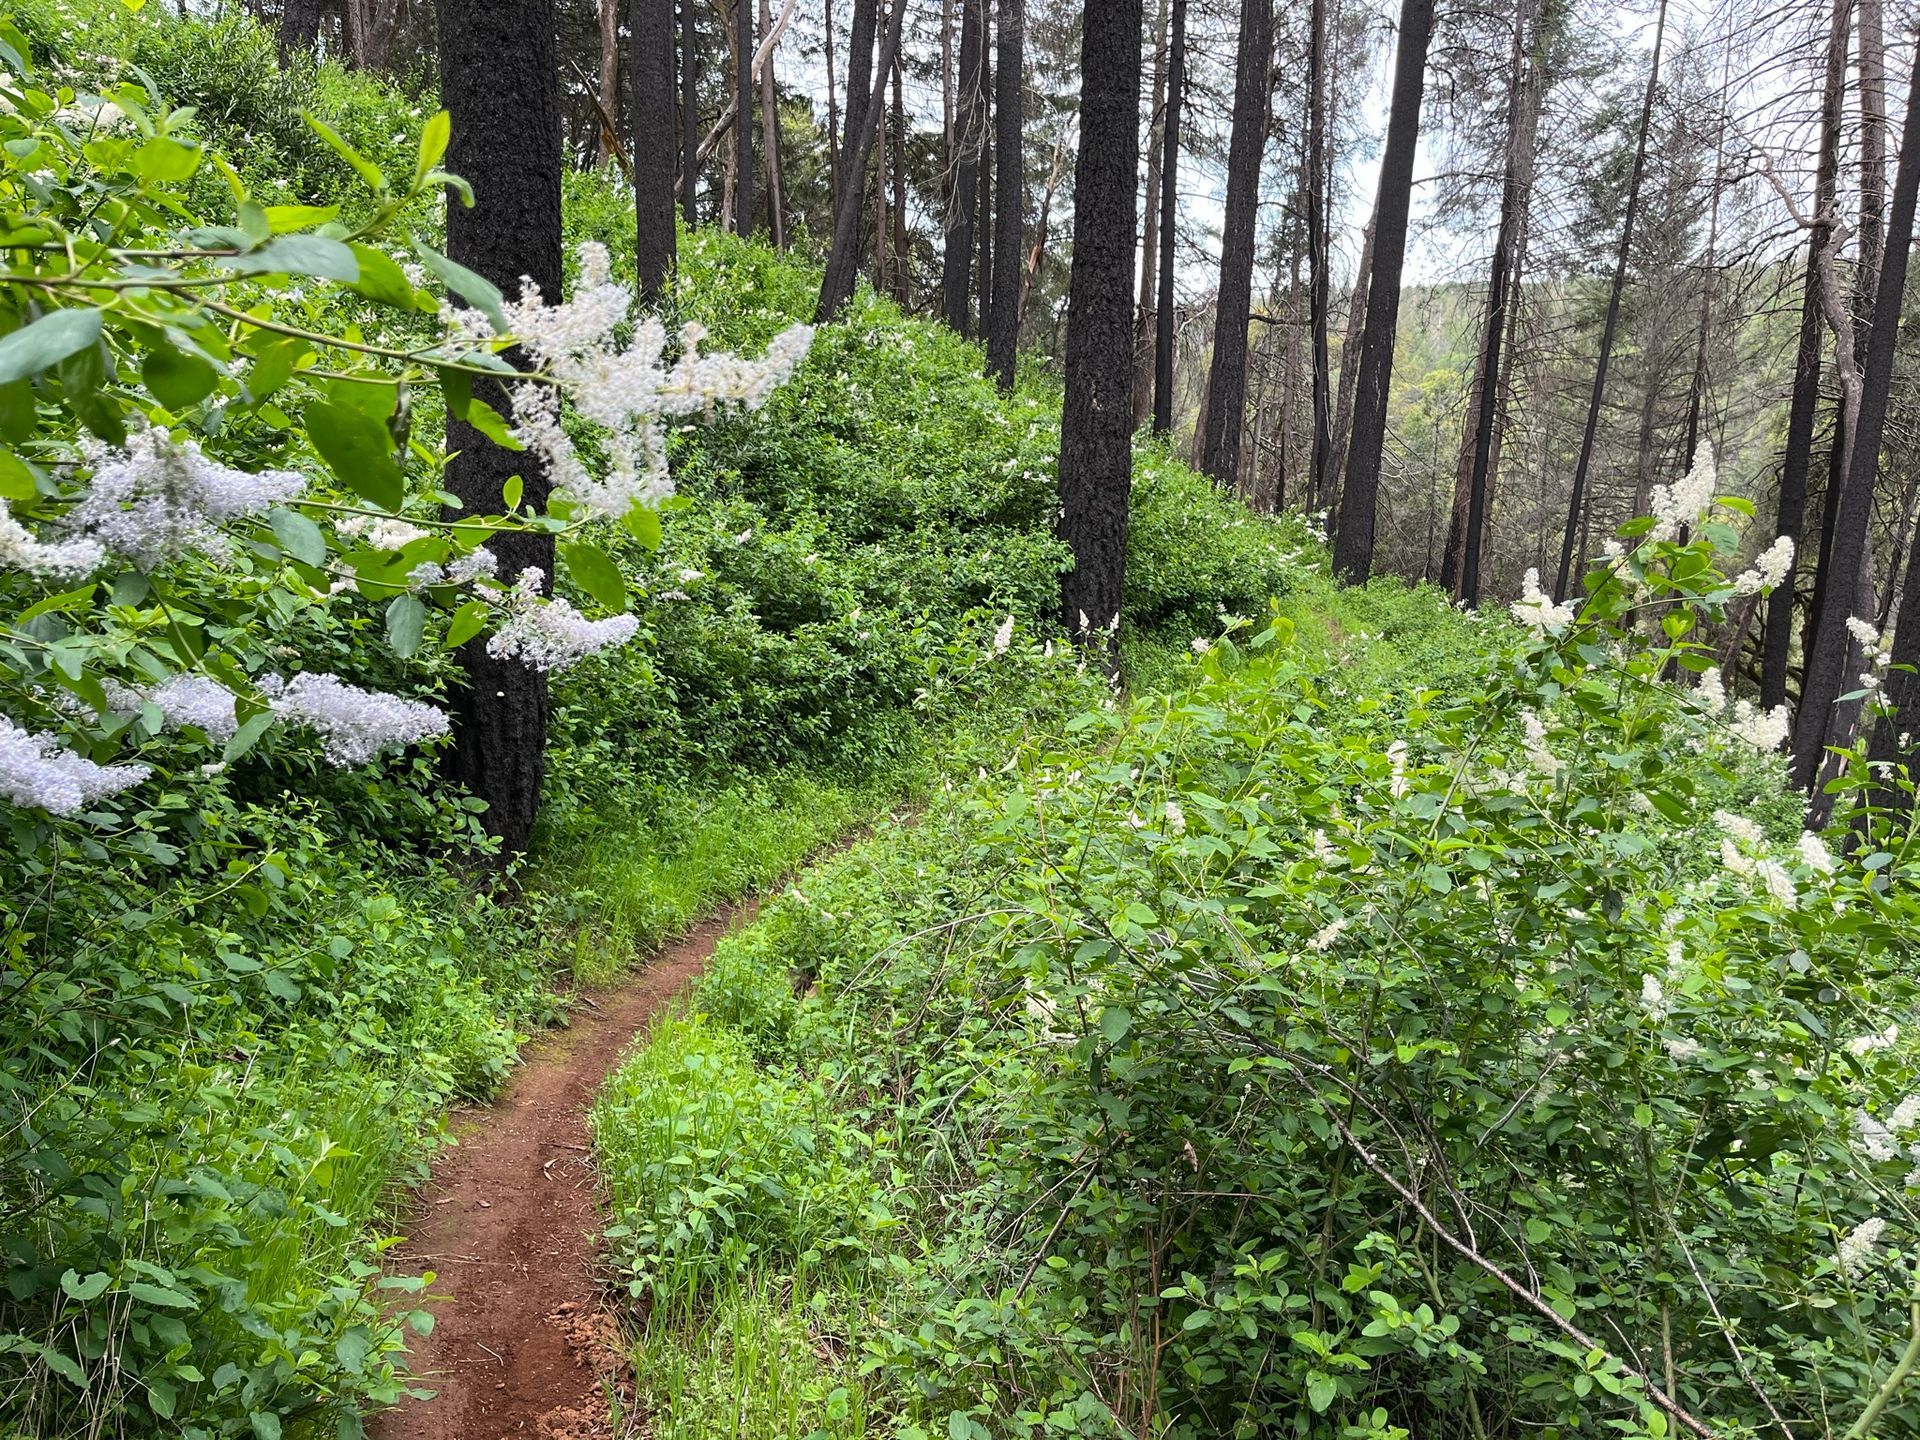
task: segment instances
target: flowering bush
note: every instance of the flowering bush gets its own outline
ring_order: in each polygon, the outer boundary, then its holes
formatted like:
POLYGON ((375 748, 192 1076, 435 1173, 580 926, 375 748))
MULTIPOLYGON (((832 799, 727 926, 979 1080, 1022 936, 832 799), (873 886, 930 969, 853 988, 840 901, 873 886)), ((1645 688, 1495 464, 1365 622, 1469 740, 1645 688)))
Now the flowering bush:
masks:
MULTIPOLYGON (((1920 1100, 1913 1095, 1920 936, 1909 823, 1858 809, 1827 834, 1801 834, 1770 719, 1727 709, 1724 682, 1691 636, 1753 582, 1719 566, 1739 541, 1707 467, 1666 493, 1565 608, 1533 593, 1506 622, 1451 614, 1427 595, 1318 596, 1343 622, 1318 654, 1286 616, 1213 639, 1186 694, 1079 721, 1080 741, 1029 749, 1011 786, 998 779, 802 883, 740 946, 799 973, 802 1001, 725 955, 699 1001, 870 1131, 893 1233, 850 1239, 840 1288, 811 1301, 815 1349, 859 1356, 814 1384, 852 1387, 869 1428, 888 1414, 909 1434, 1291 1434, 1342 1440, 1554 1434, 1889 1437, 1920 1428, 1920 1397, 1905 1379, 1920 1350, 1914 1259, 1920 1239, 1920 1100), (1405 662, 1422 650, 1449 656, 1439 689, 1405 662)), ((629 1170, 669 1158, 611 1123, 597 1142, 629 1170)), ((823 1284, 810 1258, 792 1283, 823 1284)))

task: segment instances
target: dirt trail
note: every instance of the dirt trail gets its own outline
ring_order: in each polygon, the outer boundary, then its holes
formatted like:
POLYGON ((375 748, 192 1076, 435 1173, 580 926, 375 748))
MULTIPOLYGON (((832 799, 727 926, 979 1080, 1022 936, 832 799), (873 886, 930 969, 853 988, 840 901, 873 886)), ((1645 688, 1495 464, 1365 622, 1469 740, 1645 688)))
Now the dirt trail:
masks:
POLYGON ((701 969, 726 931, 752 920, 757 903, 724 909, 655 955, 650 964, 613 990, 595 993, 570 1027, 537 1041, 498 1102, 455 1118, 460 1144, 440 1156, 405 1245, 392 1252, 396 1269, 437 1271, 434 1331, 412 1347, 416 1381, 439 1392, 431 1402, 408 1402, 378 1418, 371 1427, 375 1440, 504 1440, 508 1437, 581 1440, 610 1435, 608 1398, 625 1372, 616 1326, 599 1301, 594 1264, 598 1230, 587 1112, 604 1081, 649 1021, 701 969))

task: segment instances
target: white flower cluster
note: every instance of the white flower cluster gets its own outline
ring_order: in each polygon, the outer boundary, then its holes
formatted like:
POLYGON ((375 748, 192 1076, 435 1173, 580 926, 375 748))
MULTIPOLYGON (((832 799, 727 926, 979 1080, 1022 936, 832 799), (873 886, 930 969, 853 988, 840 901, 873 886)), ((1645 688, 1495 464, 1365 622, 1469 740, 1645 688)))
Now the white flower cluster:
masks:
POLYGON ((1404 740, 1396 739, 1389 744, 1386 753, 1390 767, 1389 788, 1391 796, 1397 800, 1405 798, 1411 789, 1407 776, 1407 764, 1408 748, 1404 740))
POLYGON ((233 692, 209 677, 189 672, 176 675, 156 687, 138 690, 109 681, 105 688, 109 702, 114 709, 129 712, 138 710, 143 704, 151 704, 159 710, 168 728, 197 727, 211 738, 223 741, 232 737, 238 728, 233 692))
POLYGON ((1556 605, 1542 589, 1537 568, 1528 568, 1523 579, 1522 596, 1510 608, 1514 618, 1538 635, 1557 632, 1573 622, 1575 613, 1571 605, 1556 605))
POLYGON ((1871 1258, 1887 1226, 1887 1222, 1882 1217, 1874 1217, 1867 1220, 1843 1237, 1838 1246, 1836 1258, 1841 1271, 1850 1276, 1858 1274, 1871 1258))
POLYGON ((91 803, 140 783, 150 774, 150 767, 139 764, 101 766, 69 750, 53 735, 31 733, 0 716, 0 796, 18 806, 37 807, 59 817, 75 813, 91 803))
MULTIPOLYGON (((680 357, 669 365, 664 359, 668 338, 664 327, 650 316, 640 320, 630 346, 620 349, 615 336, 633 309, 633 293, 613 282, 606 247, 589 242, 579 248, 579 281, 570 299, 549 306, 531 280, 523 281, 522 299, 505 305, 506 332, 554 383, 520 382, 512 388, 513 434, 545 463, 553 485, 594 515, 619 520, 637 504, 654 505, 671 494, 662 420, 699 414, 708 417, 729 407, 757 410, 793 372, 811 345, 813 329, 797 324, 774 338, 762 360, 752 361, 729 354, 702 355, 705 328, 691 322, 679 331, 680 357), (605 430, 606 474, 594 476, 561 425, 561 397, 571 402, 579 415, 605 430)), ((474 311, 455 311, 449 318, 467 330, 487 323, 474 311)))
POLYGON ((1681 479, 1669 486, 1655 488, 1651 506, 1655 523, 1650 538, 1657 543, 1675 539, 1682 527, 1693 524, 1713 505, 1717 480, 1716 464, 1711 447, 1703 445, 1691 470, 1681 479))
POLYGON ((1863 689, 1870 691, 1880 686, 1883 670, 1890 660, 1892 651, 1891 638, 1883 636, 1873 624, 1861 618, 1849 616, 1845 622, 1849 633, 1862 650, 1866 668, 1858 678, 1863 689))
MULTIPOLYGON (((1010 647, 1015 623, 1013 615, 1009 614, 997 628, 992 641, 992 653, 996 656, 1004 655, 1010 647)), ((683 571, 683 576, 687 573, 683 571)))
POLYGON ((1556 777, 1562 767, 1561 761, 1551 751, 1547 744, 1547 725, 1537 712, 1528 709, 1522 715, 1526 738, 1525 746, 1528 763, 1535 772, 1549 779, 1556 777))
POLYGON ((335 766, 353 766, 366 763, 387 747, 408 745, 449 731, 447 714, 432 705, 363 689, 324 672, 301 672, 288 681, 268 676, 262 683, 273 712, 286 723, 315 731, 321 737, 324 756, 335 766))
POLYGON ((1349 918, 1338 917, 1321 928, 1308 942, 1308 948, 1317 953, 1324 953, 1332 948, 1338 941, 1350 924, 1349 918))
POLYGON ((1736 596, 1747 596, 1771 591, 1783 582, 1792 564, 1795 551, 1794 543, 1790 536, 1780 535, 1756 560, 1754 565, 1734 580, 1733 587, 1736 596))
POLYGON ((1762 753, 1770 753, 1778 750, 1788 737, 1791 721, 1787 706, 1783 703, 1770 711, 1761 709, 1748 700, 1742 699, 1735 702, 1729 728, 1734 736, 1762 753))
POLYGON ((1174 801, 1166 801, 1163 807, 1163 815, 1166 827, 1174 836, 1183 835, 1188 827, 1183 809, 1174 801))
POLYGON ((1712 818, 1724 835, 1720 849, 1721 864, 1732 874, 1759 882, 1771 898, 1784 909, 1795 909, 1798 903, 1798 894, 1792 877, 1781 863, 1764 855, 1746 853, 1764 849, 1765 837, 1759 826, 1749 818, 1723 810, 1716 810, 1712 818))
POLYGON ((175 441, 169 432, 155 427, 130 436, 124 449, 89 441, 82 453, 93 474, 87 488, 68 515, 67 524, 76 535, 147 570, 190 552, 219 553, 226 543, 217 526, 293 498, 305 488, 305 478, 292 471, 245 472, 206 458, 193 440, 175 441))
POLYGON ((62 580, 82 578, 102 565, 106 557, 105 549, 98 541, 87 538, 75 538, 52 542, 43 542, 14 517, 4 500, 0 500, 0 568, 23 571, 40 578, 62 580))
POLYGON ((1803 861, 1815 874, 1830 875, 1835 871, 1835 863, 1830 851, 1820 836, 1811 832, 1804 832, 1799 838, 1796 846, 1803 861))
POLYGON ((590 621, 564 598, 543 599, 540 593, 546 576, 538 567, 527 567, 509 591, 493 591, 492 597, 509 612, 509 617, 487 641, 487 652, 497 658, 516 658, 532 668, 545 672, 561 671, 601 651, 626 643, 637 632, 638 618, 629 613, 590 621))
POLYGON ((1708 715, 1717 716, 1725 711, 1728 697, 1725 689, 1723 675, 1720 667, 1714 665, 1702 673, 1696 686, 1696 699, 1708 715))
POLYGON ((363 539, 371 549, 390 552, 400 550, 413 541, 426 537, 430 532, 398 517, 373 515, 363 512, 356 512, 336 519, 333 527, 342 537, 363 539))
POLYGON ((1898 1041, 1899 1031, 1898 1023, 1890 1023, 1885 1030, 1856 1036, 1847 1043, 1846 1048, 1849 1054, 1856 1058, 1863 1058, 1878 1051, 1892 1047, 1898 1041))

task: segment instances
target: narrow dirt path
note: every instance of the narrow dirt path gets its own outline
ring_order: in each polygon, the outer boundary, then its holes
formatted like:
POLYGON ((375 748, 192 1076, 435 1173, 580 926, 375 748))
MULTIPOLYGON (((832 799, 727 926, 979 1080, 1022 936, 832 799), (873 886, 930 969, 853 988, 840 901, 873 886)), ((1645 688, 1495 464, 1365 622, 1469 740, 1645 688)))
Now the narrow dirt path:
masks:
POLYGON ((606 1078, 653 1016, 700 971, 727 930, 751 921, 759 906, 751 902, 723 909, 662 951, 622 985, 594 995, 569 1028, 537 1040, 497 1103, 455 1118, 460 1144, 442 1154, 421 1197, 421 1213, 392 1257, 396 1269, 437 1271, 434 1330, 412 1346, 417 1382, 438 1392, 432 1401, 407 1403, 379 1417, 370 1428, 376 1440, 585 1440, 608 1435, 609 1398, 624 1376, 617 1328, 600 1304, 594 1264, 598 1230, 587 1112, 606 1078))

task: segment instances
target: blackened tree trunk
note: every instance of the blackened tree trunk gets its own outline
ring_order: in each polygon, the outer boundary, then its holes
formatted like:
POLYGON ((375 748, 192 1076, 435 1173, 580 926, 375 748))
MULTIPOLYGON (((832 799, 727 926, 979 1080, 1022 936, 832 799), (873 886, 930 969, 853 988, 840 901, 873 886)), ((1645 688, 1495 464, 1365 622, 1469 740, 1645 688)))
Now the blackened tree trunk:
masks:
POLYGON ((873 80, 873 53, 876 37, 879 0, 853 0, 847 63, 847 95, 843 136, 840 146, 840 201, 836 205, 836 220, 839 205, 849 191, 864 198, 865 166, 855 168, 851 159, 854 146, 864 126, 873 80))
POLYGON ((596 164, 603 167, 613 162, 619 143, 619 136, 610 126, 616 124, 621 111, 619 100, 619 51, 618 36, 620 7, 619 0, 599 0, 598 17, 600 60, 598 96, 600 118, 595 149, 596 164))
POLYGON ((733 33, 734 49, 734 90, 736 113, 733 129, 736 163, 733 215, 733 228, 738 235, 749 235, 754 231, 756 205, 755 184, 754 102, 752 74, 752 57, 755 46, 754 0, 735 0, 733 33))
MULTIPOLYGON (((766 172, 766 203, 769 232, 776 247, 785 250, 788 244, 784 212, 784 188, 781 159, 779 104, 773 53, 771 49, 762 62, 759 83, 764 161, 766 172)), ((772 34, 773 20, 769 0, 759 0, 761 33, 764 38, 772 34)))
POLYGON ((946 219, 942 279, 942 311, 946 324, 964 337, 971 331, 971 287, 981 152, 983 143, 981 78, 983 0, 962 0, 959 76, 955 104, 955 169, 951 212, 946 219))
MULTIPOLYGON (((448 203, 448 255, 513 294, 528 276, 553 300, 562 294, 560 185, 562 160, 553 0, 438 0, 441 91, 453 120, 447 167, 470 182, 474 206, 448 203)), ((525 849, 537 814, 544 766, 549 697, 544 676, 516 660, 495 658, 478 639, 459 650, 465 678, 455 697, 452 766, 456 777, 488 805, 484 823, 509 854, 525 849)), ((544 509, 550 482, 530 453, 500 449, 465 423, 449 418, 446 485, 465 507, 454 515, 497 514, 504 510, 503 487, 510 476, 522 476, 526 503, 536 511, 544 509)), ((551 577, 554 555, 552 535, 506 533, 488 542, 509 580, 533 566, 551 577)), ((503 386, 477 380, 474 393, 505 413, 510 408, 503 386)))
POLYGON ((696 201, 699 168, 698 37, 695 16, 695 0, 680 0, 680 96, 682 156, 680 181, 682 213, 689 230, 697 224, 696 201))
POLYGON ((907 181, 906 174, 907 127, 901 59, 897 54, 892 69, 893 103, 892 107, 893 141, 891 148, 892 203, 891 207, 893 272, 892 293, 903 310, 911 306, 909 241, 906 210, 907 181))
MULTIPOLYGON (((1832 712, 1850 671, 1854 642, 1847 626, 1868 562, 1868 534, 1898 338, 1898 319, 1914 225, 1916 191, 1920 189, 1920 51, 1916 57, 1873 314, 1875 318, 1845 485, 1839 493, 1828 583, 1832 601, 1816 623, 1807 654, 1806 673, 1794 737, 1793 774, 1802 786, 1811 788, 1819 774, 1827 746, 1847 743, 1847 735, 1835 733, 1832 712)), ((1906 626, 1914 603, 1911 594, 1902 600, 1900 625, 1906 626)))
MULTIPOLYGON (((1023 98, 1024 66, 1025 0, 1000 0, 997 42, 995 194, 996 225, 992 307, 987 339, 987 370, 1003 391, 1010 390, 1015 378, 1020 305, 1022 229, 1024 215, 1023 98)), ((1137 137, 1132 148, 1138 153, 1137 137)))
POLYGON ((1153 412, 1152 432, 1163 438, 1171 433, 1174 379, 1175 295, 1174 287, 1177 178, 1181 121, 1185 86, 1185 27, 1187 0, 1174 0, 1170 49, 1166 118, 1162 138, 1160 213, 1159 299, 1155 321, 1153 412))
POLYGON ((281 63, 286 65, 295 53, 311 53, 317 44, 322 17, 322 0, 283 0, 276 35, 277 47, 281 63))
POLYGON ((1331 447, 1327 465, 1319 482, 1319 504, 1331 517, 1338 504, 1341 478, 1344 472, 1350 444, 1354 401, 1357 388, 1358 358, 1365 327, 1366 299, 1371 277, 1374 225, 1371 218, 1364 229, 1354 283, 1349 298, 1346 325, 1337 377, 1335 407, 1330 436, 1331 447))
POLYGON ((1458 533, 1450 533, 1441 571, 1441 586, 1458 594, 1468 605, 1477 608, 1480 591, 1480 557, 1500 405, 1502 356, 1513 267, 1531 182, 1537 68, 1529 61, 1528 42, 1534 7, 1531 0, 1521 0, 1516 14, 1509 75, 1509 129, 1499 228, 1490 267, 1488 313, 1475 389, 1470 457, 1466 470, 1465 504, 1455 503, 1458 533))
MULTIPOLYGON (((1330 245, 1327 210, 1330 170, 1326 136, 1326 102, 1325 69, 1327 31, 1326 0, 1311 0, 1307 84, 1306 203, 1305 207, 1306 245, 1309 267, 1307 313, 1312 374, 1312 468, 1307 488, 1316 500, 1331 446, 1331 377, 1328 335, 1329 292, 1328 261, 1330 245)), ((1284 502, 1276 498, 1275 509, 1284 502)))
POLYGON ((1554 591, 1556 602, 1564 601, 1569 590, 1576 542, 1582 526, 1586 484, 1609 367, 1634 232, 1649 139, 1652 107, 1658 84, 1667 9, 1666 0, 1661 0, 1657 17, 1653 55, 1640 116, 1638 135, 1618 248, 1587 413, 1570 492, 1568 514, 1554 591))
POLYGON ((631 123, 634 141, 632 158, 637 220, 637 276, 642 301, 653 304, 663 296, 675 260, 676 236, 674 209, 675 175, 674 134, 674 40, 672 0, 631 0, 629 15, 631 53, 629 70, 631 123))
POLYGON ((984 343, 990 323, 993 288, 993 199, 994 169, 991 146, 984 138, 992 134, 994 77, 991 56, 991 11, 983 7, 982 52, 982 112, 981 127, 983 142, 980 169, 980 188, 977 225, 979 240, 977 288, 978 302, 978 331, 984 343))
POLYGON ((1157 308, 1160 180, 1164 149, 1161 127, 1165 124, 1167 75, 1171 10, 1169 0, 1158 0, 1154 32, 1154 62, 1151 84, 1139 282, 1135 324, 1134 429, 1150 418, 1153 388, 1153 342, 1157 308))
POLYGON ((1224 489, 1236 483, 1245 422, 1248 339, 1260 171, 1269 127, 1273 44, 1271 0, 1242 0, 1214 341, 1207 393, 1201 469, 1224 489))
MULTIPOLYGON (((835 228, 816 316, 820 324, 831 320, 853 294, 859 263, 859 226, 867 191, 864 182, 877 130, 885 110, 885 87, 899 50, 907 0, 896 0, 877 72, 870 65, 865 67, 873 86, 861 103, 861 127, 857 134, 850 135, 844 158, 846 179, 835 219, 835 228)), ((849 111, 854 97, 849 93, 849 111)))
POLYGON ((1388 400, 1427 55, 1433 24, 1434 0, 1402 0, 1391 106, 1374 219, 1372 266, 1356 385, 1355 408, 1334 557, 1335 573, 1348 583, 1363 583, 1371 574, 1380 468, 1384 446, 1388 400))
POLYGON ((1062 580, 1061 618, 1079 644, 1104 643, 1116 629, 1121 603, 1131 479, 1131 291, 1136 233, 1143 0, 1102 0, 1085 8, 1081 60, 1081 137, 1075 172, 1075 213, 1065 352, 1065 385, 1058 480, 1061 508, 1057 532, 1074 557, 1062 580))

